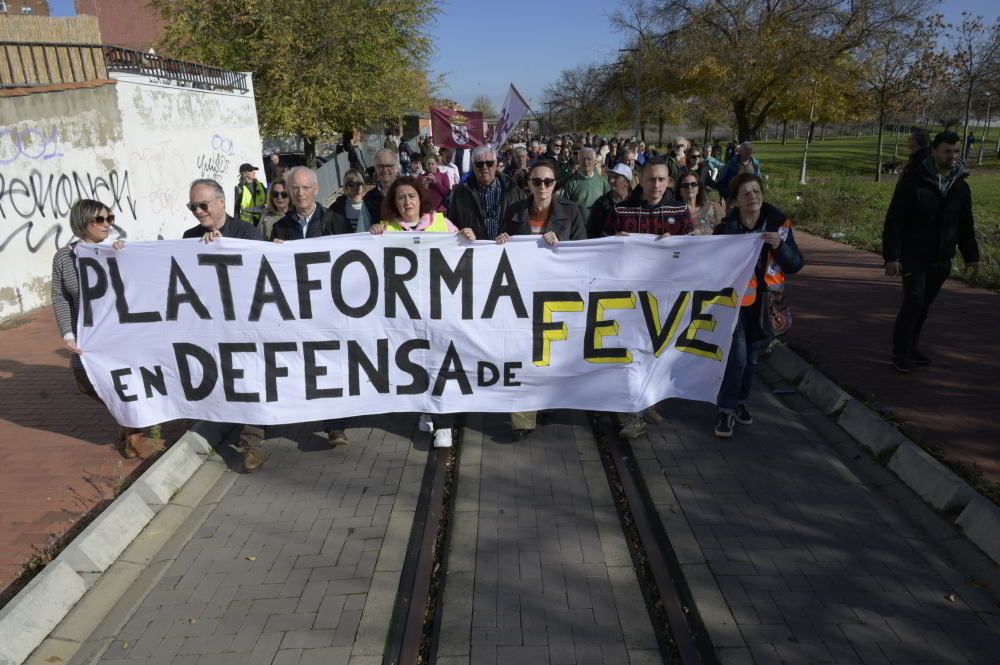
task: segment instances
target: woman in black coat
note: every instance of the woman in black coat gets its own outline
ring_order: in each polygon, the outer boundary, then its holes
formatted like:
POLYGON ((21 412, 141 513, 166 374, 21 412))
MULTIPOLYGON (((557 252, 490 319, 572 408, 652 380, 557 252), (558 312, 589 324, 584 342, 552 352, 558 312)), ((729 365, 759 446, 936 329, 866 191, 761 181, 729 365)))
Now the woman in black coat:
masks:
MULTIPOLYGON (((556 246, 560 241, 581 240, 586 239, 586 228, 581 209, 575 202, 560 199, 554 196, 558 166, 549 159, 542 158, 536 161, 528 172, 529 198, 509 206, 501 224, 502 231, 496 238, 497 244, 505 244, 514 235, 540 235, 549 246, 556 246)), ((517 438, 524 439, 535 429, 537 422, 537 411, 511 413, 512 428, 517 438)))

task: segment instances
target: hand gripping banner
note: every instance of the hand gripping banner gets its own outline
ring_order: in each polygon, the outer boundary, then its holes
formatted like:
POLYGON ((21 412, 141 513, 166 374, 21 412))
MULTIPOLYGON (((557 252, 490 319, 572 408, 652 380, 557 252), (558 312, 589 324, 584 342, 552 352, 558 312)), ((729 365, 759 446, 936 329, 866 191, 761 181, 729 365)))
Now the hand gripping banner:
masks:
POLYGON ((356 234, 277 244, 230 239, 135 242, 117 252, 109 245, 77 245, 81 288, 78 338, 85 367, 101 398, 121 425, 141 427, 180 418, 255 424, 291 423, 388 412, 511 412, 558 408, 634 412, 670 397, 715 402, 743 294, 762 246, 759 235, 654 238, 640 235, 563 243, 551 248, 535 236, 517 237, 506 245, 465 241, 452 234, 399 233, 380 236, 356 234))

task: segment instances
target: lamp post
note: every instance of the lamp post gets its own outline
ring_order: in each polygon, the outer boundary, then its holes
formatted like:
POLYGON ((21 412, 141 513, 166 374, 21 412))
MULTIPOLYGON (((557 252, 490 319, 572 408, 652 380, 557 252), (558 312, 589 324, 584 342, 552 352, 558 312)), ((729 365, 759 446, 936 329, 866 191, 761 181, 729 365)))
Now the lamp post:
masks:
POLYGON ((800 185, 807 185, 807 180, 806 172, 807 170, 807 157, 809 145, 811 138, 817 88, 817 84, 814 79, 813 87, 809 117, 809 123, 807 129, 807 133, 804 144, 800 173, 800 185))
POLYGON ((978 167, 983 165, 984 150, 988 137, 991 121, 991 92, 986 92, 985 94, 987 98, 986 123, 984 135, 981 142, 979 152, 977 163, 978 167))
POLYGON ((640 73, 641 69, 640 48, 625 48, 618 51, 621 52, 634 52, 636 59, 636 95, 635 118, 635 135, 637 140, 641 140, 641 100, 640 73))

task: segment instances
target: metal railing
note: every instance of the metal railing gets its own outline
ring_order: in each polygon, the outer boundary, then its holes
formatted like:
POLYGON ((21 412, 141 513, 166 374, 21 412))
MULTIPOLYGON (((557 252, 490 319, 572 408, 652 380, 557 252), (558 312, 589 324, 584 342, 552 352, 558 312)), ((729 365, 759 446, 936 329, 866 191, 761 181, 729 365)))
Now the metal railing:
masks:
POLYGON ((108 78, 108 72, 120 72, 137 74, 159 79, 174 81, 202 89, 220 89, 248 92, 247 78, 245 74, 111 45, 31 42, 0 42, 0 88, 42 86, 63 83, 84 82, 108 78))
POLYGON ((115 46, 103 46, 105 61, 109 70, 113 71, 134 73, 152 77, 187 83, 198 88, 218 88, 243 92, 248 92, 246 75, 218 68, 115 46))

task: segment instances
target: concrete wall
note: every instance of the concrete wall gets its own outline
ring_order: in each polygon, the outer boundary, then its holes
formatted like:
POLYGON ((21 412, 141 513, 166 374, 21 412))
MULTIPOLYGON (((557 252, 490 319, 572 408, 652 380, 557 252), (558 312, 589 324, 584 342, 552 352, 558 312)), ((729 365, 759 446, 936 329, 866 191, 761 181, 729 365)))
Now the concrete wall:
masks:
POLYGON ((252 91, 245 95, 206 92, 153 83, 143 78, 121 78, 118 84, 0 98, 0 321, 47 304, 52 257, 57 249, 72 240, 67 221, 72 203, 81 198, 98 198, 114 211, 119 232, 129 240, 176 238, 196 222, 184 206, 190 181, 205 176, 220 180, 227 192, 227 208, 232 209, 239 164, 247 160, 260 167, 261 146, 252 91))

